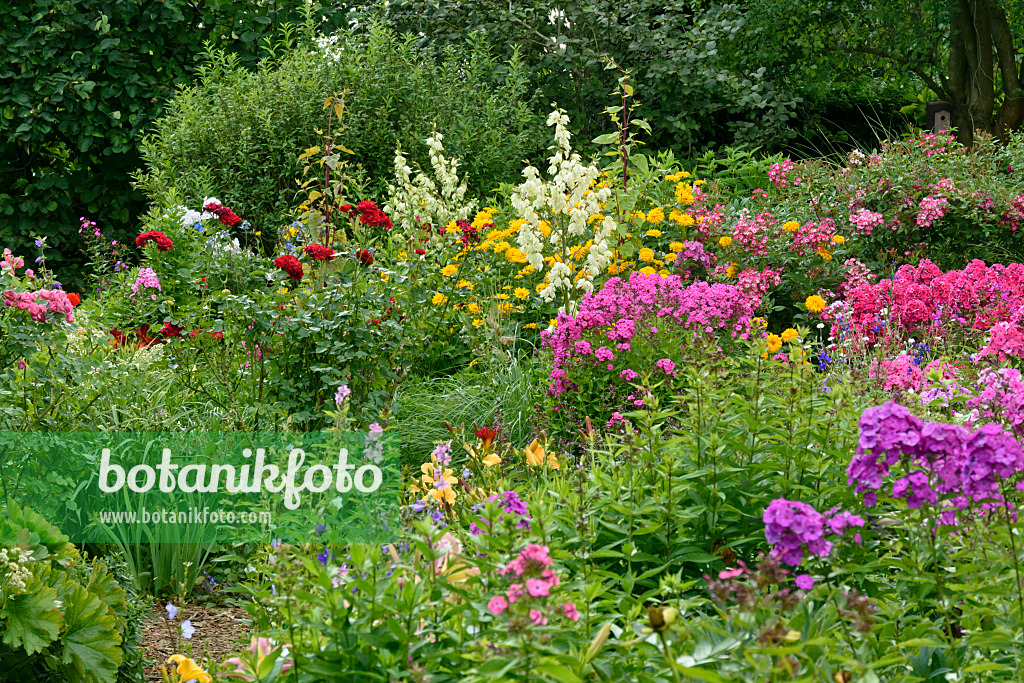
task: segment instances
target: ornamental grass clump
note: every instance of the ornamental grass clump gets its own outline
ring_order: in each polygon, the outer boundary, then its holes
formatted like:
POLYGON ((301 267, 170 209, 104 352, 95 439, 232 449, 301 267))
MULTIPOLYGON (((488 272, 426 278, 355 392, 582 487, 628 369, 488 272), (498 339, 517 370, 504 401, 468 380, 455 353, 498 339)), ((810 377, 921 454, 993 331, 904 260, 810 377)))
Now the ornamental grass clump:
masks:
POLYGON ((560 313, 555 330, 542 333, 543 345, 552 351, 553 368, 550 374, 548 394, 553 397, 563 397, 604 422, 616 410, 645 406, 645 396, 659 387, 670 390, 682 367, 723 353, 722 345, 734 339, 747 337, 751 319, 760 302, 760 297, 735 285, 701 282, 687 283, 679 276, 646 275, 635 271, 626 281, 616 276, 608 280, 600 291, 584 296, 576 316, 560 313), (617 401, 619 405, 608 405, 609 395, 617 401))

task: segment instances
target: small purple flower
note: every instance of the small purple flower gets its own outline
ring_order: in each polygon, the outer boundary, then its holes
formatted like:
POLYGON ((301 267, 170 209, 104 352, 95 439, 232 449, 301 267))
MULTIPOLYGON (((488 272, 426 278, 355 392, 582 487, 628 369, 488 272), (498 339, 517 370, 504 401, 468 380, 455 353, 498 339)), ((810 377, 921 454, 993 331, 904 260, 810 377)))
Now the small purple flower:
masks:
POLYGON ((165 607, 165 609, 168 613, 168 620, 173 620, 177 617, 179 610, 176 606, 169 602, 165 607))
POLYGON ((180 625, 182 637, 186 639, 191 639, 195 632, 195 628, 191 624, 190 620, 184 620, 180 625))
POLYGON ((326 525, 322 523, 315 526, 314 530, 317 536, 322 536, 326 529, 326 525))
POLYGON ((801 574, 796 577, 795 582, 799 589, 807 591, 811 590, 815 584, 814 578, 807 574, 801 574))

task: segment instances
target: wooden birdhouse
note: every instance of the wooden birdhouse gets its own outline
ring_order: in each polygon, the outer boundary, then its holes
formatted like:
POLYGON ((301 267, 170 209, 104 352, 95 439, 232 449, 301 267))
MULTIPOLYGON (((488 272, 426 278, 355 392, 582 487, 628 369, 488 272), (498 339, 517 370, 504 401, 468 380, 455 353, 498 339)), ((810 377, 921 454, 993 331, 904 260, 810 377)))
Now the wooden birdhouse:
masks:
POLYGON ((950 130, 953 124, 952 119, 952 111, 953 107, 951 103, 937 100, 927 101, 926 108, 926 123, 925 127, 936 134, 950 130))

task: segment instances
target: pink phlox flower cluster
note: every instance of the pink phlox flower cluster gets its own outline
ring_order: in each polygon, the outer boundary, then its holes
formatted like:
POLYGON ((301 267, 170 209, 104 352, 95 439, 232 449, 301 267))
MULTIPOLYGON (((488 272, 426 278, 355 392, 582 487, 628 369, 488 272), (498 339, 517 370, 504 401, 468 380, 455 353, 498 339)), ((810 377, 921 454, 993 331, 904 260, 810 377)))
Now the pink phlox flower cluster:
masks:
POLYGON ((1005 362, 1012 357, 1024 358, 1024 333, 1016 323, 1005 321, 999 321, 991 329, 991 336, 989 342, 978 354, 977 361, 990 356, 1000 362, 1005 362))
POLYGON ((766 293, 781 283, 781 269, 767 268, 760 271, 753 269, 746 269, 738 273, 736 288, 751 300, 759 302, 766 293))
POLYGON ((939 179, 939 181, 929 186, 930 191, 933 195, 937 194, 947 196, 947 197, 951 195, 955 192, 955 187, 953 179, 948 177, 939 179))
MULTIPOLYGON (((518 557, 513 560, 500 572, 503 576, 513 574, 517 582, 510 585, 505 594, 492 597, 488 604, 489 611, 496 616, 501 614, 512 604, 535 598, 545 598, 551 596, 551 590, 560 584, 560 579, 551 567, 552 561, 548 554, 548 547, 530 543, 520 553, 518 557)), ((541 609, 543 603, 531 603, 529 617, 532 623, 539 626, 548 624, 547 615, 541 609)), ((565 617, 573 621, 578 620, 578 611, 573 603, 561 603, 560 607, 565 617)))
POLYGON ((139 271, 131 288, 134 296, 142 288, 154 288, 162 291, 158 277, 152 268, 142 267, 139 271))
MULTIPOLYGON (((581 366, 589 368, 599 362, 606 363, 614 357, 604 340, 614 343, 619 351, 629 351, 631 342, 637 334, 668 335, 682 327, 702 336, 727 331, 733 338, 745 333, 764 290, 778 283, 778 273, 766 271, 746 281, 746 286, 702 282, 686 283, 677 275, 663 277, 657 274, 649 276, 634 271, 627 281, 617 277, 610 278, 601 290, 586 294, 576 315, 559 314, 555 330, 542 332, 543 345, 553 351, 553 369, 549 377, 549 394, 556 396, 576 388, 569 373, 581 366), (601 357, 597 358, 594 346, 601 350, 601 357)), ((632 370, 620 370, 620 377, 628 382, 636 377, 632 370)))
POLYGON ((941 218, 948 212, 949 208, 948 200, 944 197, 926 196, 919 203, 919 210, 916 220, 917 227, 931 227, 935 221, 941 218))
POLYGON ((9 289, 3 292, 4 305, 10 307, 29 312, 34 322, 46 322, 46 316, 47 312, 63 314, 67 322, 71 323, 75 322, 72 303, 68 299, 66 293, 61 290, 48 290, 44 289, 36 292, 15 292, 9 289))
POLYGON ((968 428, 991 421, 1005 424, 1017 437, 1024 437, 1024 378, 1016 368, 984 368, 979 375, 978 380, 979 389, 978 394, 967 401, 966 405, 971 411, 965 423, 968 428))
POLYGON ((956 323, 982 330, 990 330, 997 322, 1012 320, 1015 316, 1024 315, 1024 265, 1015 263, 1008 266, 997 264, 990 266, 976 259, 961 270, 952 270, 944 273, 930 261, 922 260, 918 267, 905 265, 898 269, 895 278, 845 288, 846 301, 853 307, 852 321, 858 335, 871 337, 884 308, 889 310, 890 324, 909 331, 934 325, 945 326, 956 323))
POLYGON ((824 515, 808 504, 779 498, 772 501, 764 512, 765 534, 766 540, 772 545, 771 556, 790 566, 801 565, 805 554, 822 558, 830 556, 834 542, 826 539, 826 535, 842 536, 847 528, 864 526, 866 522, 860 517, 834 508, 824 515))
POLYGON ((671 359, 663 358, 655 362, 655 367, 662 369, 667 375, 674 377, 676 376, 675 367, 675 363, 671 359))
POLYGON ((706 268, 711 268, 713 264, 714 255, 706 252, 702 243, 697 241, 684 241, 684 251, 682 255, 683 259, 693 264, 706 268))

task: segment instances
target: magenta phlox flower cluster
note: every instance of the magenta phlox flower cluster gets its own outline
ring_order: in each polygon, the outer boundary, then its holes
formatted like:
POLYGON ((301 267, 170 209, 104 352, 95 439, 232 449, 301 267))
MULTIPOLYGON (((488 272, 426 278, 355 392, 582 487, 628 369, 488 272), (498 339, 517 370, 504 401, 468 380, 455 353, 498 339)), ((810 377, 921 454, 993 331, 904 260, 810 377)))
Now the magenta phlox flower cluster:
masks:
POLYGON ((999 224, 1007 228, 1012 232, 1016 232, 1024 221, 1024 194, 1017 194, 1008 204, 1007 210, 1000 216, 999 224))
POLYGON ((703 243, 696 241, 692 241, 688 240, 683 242, 685 248, 682 254, 683 259, 691 263, 708 269, 712 267, 713 263, 714 255, 705 251, 703 243))
MULTIPOLYGON (((500 507, 504 513, 511 514, 518 518, 514 527, 518 530, 524 529, 529 530, 531 517, 528 513, 528 509, 526 503, 520 499, 515 491, 510 490, 497 494, 493 494, 483 503, 479 503, 473 506, 473 511, 477 512, 485 506, 486 502, 493 502, 498 501, 500 507)), ((489 533, 490 524, 486 519, 480 518, 479 521, 482 526, 472 521, 469 530, 472 535, 480 535, 489 533)), ((504 515, 498 517, 499 522, 503 519, 504 515)))
POLYGON ((548 617, 560 615, 572 621, 578 621, 579 615, 576 606, 570 602, 554 605, 547 604, 544 599, 549 597, 553 589, 560 585, 560 579, 551 567, 552 561, 548 554, 548 546, 529 544, 499 573, 503 576, 511 576, 514 581, 504 593, 493 596, 488 603, 488 609, 494 616, 500 616, 513 604, 523 602, 527 603, 523 608, 533 626, 544 626, 548 624, 548 617))
MULTIPOLYGON (((924 423, 902 406, 890 401, 882 406, 870 408, 862 415, 857 453, 847 468, 848 482, 859 493, 863 493, 865 504, 871 507, 877 503, 877 495, 892 467, 903 461, 905 474, 893 482, 892 497, 905 498, 909 508, 916 508, 926 503, 937 504, 942 499, 945 514, 965 508, 971 501, 984 504, 1002 500, 1000 489, 1002 484, 1024 469, 1024 452, 1015 437, 995 423, 986 424, 973 432, 961 426, 935 422, 924 423)), ((952 523, 956 515, 943 514, 943 523, 952 523)))
MULTIPOLYGON (((720 334, 736 337, 745 334, 755 310, 760 304, 760 287, 778 275, 760 276, 744 290, 739 286, 701 282, 686 283, 678 276, 645 275, 634 271, 626 281, 618 277, 610 278, 601 290, 585 295, 575 316, 559 313, 556 330, 542 332, 543 345, 552 350, 554 367, 549 378, 549 394, 556 396, 574 389, 573 372, 597 368, 608 373, 609 381, 631 380, 656 366, 628 367, 625 362, 618 367, 611 361, 623 361, 621 354, 630 352, 638 335, 650 340, 655 347, 658 338, 670 338, 681 330, 703 337, 720 334), (618 359, 612 346, 620 353, 618 359)), ((645 362, 653 364, 655 357, 645 362)))
POLYGON ((922 368, 916 358, 905 353, 901 353, 896 358, 890 359, 873 360, 869 368, 868 377, 882 379, 882 387, 884 391, 919 392, 930 386, 931 382, 928 377, 929 373, 933 370, 940 370, 944 379, 955 379, 955 367, 944 363, 940 360, 933 360, 922 368))
POLYGON ((44 289, 33 292, 15 292, 9 289, 3 292, 4 305, 10 307, 29 312, 33 321, 38 322, 46 322, 46 313, 64 314, 66 322, 72 323, 76 321, 73 312, 73 305, 62 290, 50 290, 44 289))
POLYGON ((997 264, 989 266, 977 258, 961 270, 941 271, 932 261, 922 260, 918 266, 905 265, 898 269, 894 279, 886 279, 876 283, 865 283, 845 287, 845 300, 852 309, 851 321, 858 336, 875 338, 874 328, 885 315, 890 329, 898 327, 908 331, 936 326, 961 325, 984 331, 991 329, 998 322, 1013 321, 1024 317, 1024 264, 1015 263, 1008 266, 997 264))
POLYGON ((834 508, 824 515, 810 505, 797 501, 790 501, 782 498, 771 501, 764 513, 763 518, 766 539, 772 546, 771 555, 783 563, 792 566, 799 566, 806 555, 822 558, 829 557, 835 544, 826 536, 842 536, 846 529, 865 526, 865 521, 860 517, 834 508))

